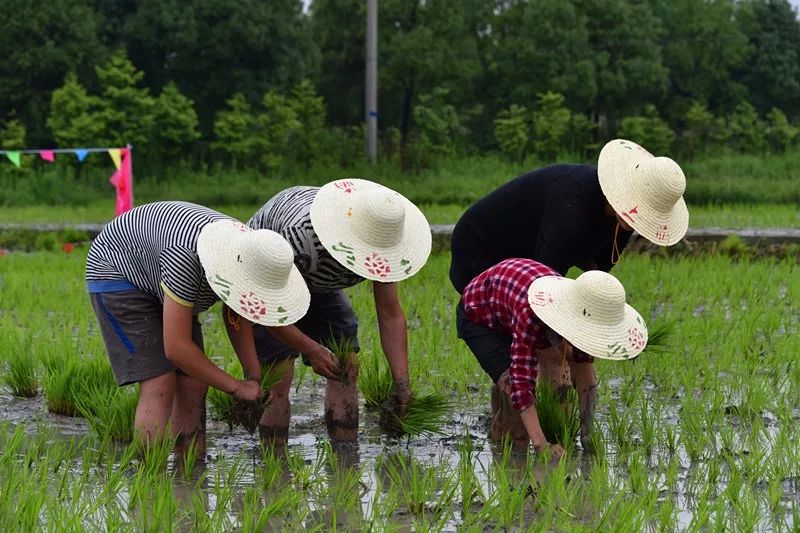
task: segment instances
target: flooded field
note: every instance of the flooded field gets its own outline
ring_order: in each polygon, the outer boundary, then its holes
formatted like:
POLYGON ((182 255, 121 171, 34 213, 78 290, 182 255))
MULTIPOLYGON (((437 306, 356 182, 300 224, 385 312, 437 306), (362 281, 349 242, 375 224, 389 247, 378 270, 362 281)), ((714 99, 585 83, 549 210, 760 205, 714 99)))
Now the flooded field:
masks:
MULTIPOLYGON (((380 432, 377 415, 362 406, 358 445, 333 445, 326 439, 321 381, 300 363, 296 365, 289 444, 285 450, 263 450, 255 437, 222 421, 209 420, 209 446, 205 458, 191 456, 178 465, 168 448, 150 450, 142 457, 135 448, 105 439, 82 418, 53 415, 42 389, 48 357, 103 360, 104 354, 82 286, 81 255, 11 254, 0 261, 0 358, 21 350, 36 361, 37 396, 29 399, 14 398, 8 385, 0 387, 0 523, 3 529, 240 530, 343 530, 364 531, 427 530, 670 531, 677 530, 794 531, 800 524, 800 339, 800 285, 796 260, 731 262, 727 257, 671 259, 626 255, 614 272, 627 287, 629 299, 651 324, 673 320, 675 332, 669 349, 626 363, 597 362, 599 388, 597 422, 602 444, 596 456, 584 456, 578 444, 558 466, 487 441, 489 381, 453 331, 452 311, 456 296, 446 280, 447 256, 434 256, 424 271, 400 289, 408 317, 412 384, 416 392, 440 391, 456 405, 440 437, 391 439, 380 432)), ((358 287, 350 293, 361 318, 362 358, 381 357, 369 287, 358 287)), ((230 367, 234 361, 215 311, 203 316, 208 354, 220 365, 230 367)))

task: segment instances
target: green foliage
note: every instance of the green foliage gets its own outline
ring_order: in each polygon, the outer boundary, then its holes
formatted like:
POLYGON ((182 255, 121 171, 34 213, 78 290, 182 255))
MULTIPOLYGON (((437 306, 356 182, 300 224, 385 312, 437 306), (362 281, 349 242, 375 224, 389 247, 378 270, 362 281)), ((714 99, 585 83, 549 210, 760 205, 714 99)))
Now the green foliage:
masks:
POLYGON ((766 116, 767 124, 766 134, 770 149, 776 152, 783 153, 788 151, 796 146, 796 140, 800 130, 789 122, 785 114, 779 109, 773 107, 766 116))
POLYGON ((6 352, 2 354, 6 362, 7 372, 2 377, 2 382, 11 389, 12 396, 27 398, 35 397, 38 393, 39 384, 37 374, 38 361, 30 349, 32 339, 18 336, 9 340, 9 344, 4 346, 6 352))
POLYGON ((1 125, 0 126, 0 146, 3 149, 18 149, 25 148, 25 143, 26 129, 23 123, 15 118, 11 118, 1 125))
POLYGON ((659 116, 658 111, 654 105, 648 104, 645 108, 645 112, 644 116, 625 117, 622 121, 618 133, 620 137, 626 138, 638 143, 645 147, 649 152, 659 155, 669 153, 671 144, 674 139, 675 135, 673 131, 663 119, 659 116))
POLYGON ((228 109, 220 112, 215 122, 214 131, 216 138, 212 146, 230 155, 233 161, 235 168, 238 161, 243 161, 252 156, 255 150, 255 140, 253 134, 255 123, 252 107, 242 93, 238 93, 227 101, 228 109))
POLYGON ((693 156, 708 146, 712 138, 715 127, 715 118, 704 104, 695 101, 691 105, 685 115, 685 125, 682 136, 684 148, 689 156, 693 156))
POLYGON ((419 142, 434 155, 453 155, 457 152, 460 140, 464 134, 464 129, 460 122, 460 118, 456 109, 449 101, 450 90, 438 87, 431 92, 420 96, 418 102, 413 111, 414 122, 419 132, 419 142))
POLYGON ((79 81, 74 73, 69 73, 60 88, 53 91, 50 104, 50 115, 47 120, 47 124, 58 144, 65 147, 75 147, 100 142, 100 138, 105 129, 103 121, 103 116, 99 113, 100 103, 99 99, 89 94, 79 81))
POLYGON ((176 156, 191 143, 199 139, 198 120, 193 101, 182 94, 174 83, 170 82, 164 88, 154 104, 154 112, 156 128, 154 130, 154 140, 162 151, 169 156, 176 156))
POLYGON ((494 121, 494 137, 502 153, 507 157, 514 161, 521 161, 526 154, 526 150, 529 141, 528 110, 524 107, 513 105, 508 109, 502 110, 494 121))
POLYGON ((99 119, 104 126, 103 138, 106 142, 116 146, 124 146, 129 143, 135 146, 149 144, 156 118, 154 113, 155 101, 146 88, 139 88, 145 73, 136 69, 122 49, 113 54, 104 66, 97 66, 95 70, 101 86, 102 96, 100 100, 99 119))
POLYGON ((393 412, 385 412, 386 419, 385 424, 388 429, 400 435, 406 435, 410 437, 429 437, 443 434, 447 423, 455 404, 441 393, 431 393, 426 395, 415 396, 409 405, 407 413, 402 418, 393 412))
POLYGON ((765 129, 763 121, 759 117, 755 108, 749 102, 745 101, 738 104, 731 115, 728 118, 728 127, 730 131, 730 142, 733 148, 738 151, 750 153, 755 152, 761 152, 765 149, 766 145, 763 133, 765 129))
POLYGON ((379 409, 384 403, 388 401, 393 390, 394 384, 390 369, 385 359, 379 350, 370 350, 366 355, 363 351, 360 355, 360 370, 358 378, 358 388, 364 401, 364 404, 367 409, 379 409))
POLYGON ((269 90, 262 98, 263 111, 255 119, 256 137, 255 142, 261 164, 270 172, 276 172, 283 166, 285 157, 289 147, 291 138, 295 132, 301 129, 302 125, 295 112, 289 104, 289 98, 269 90))
POLYGON ((318 95, 311 81, 306 79, 293 88, 288 103, 301 127, 292 132, 291 149, 293 157, 307 167, 316 159, 320 158, 321 145, 325 126, 325 105, 322 97, 318 95))
POLYGON ((138 386, 116 387, 111 389, 101 386, 95 386, 79 393, 76 398, 76 404, 81 415, 85 418, 96 435, 101 438, 108 438, 117 442, 132 442, 134 434, 134 425, 136 410, 139 398, 138 386))
POLYGON ((537 155, 541 156, 547 160, 554 160, 562 149, 571 124, 571 113, 564 105, 564 99, 563 95, 551 92, 538 95, 536 109, 533 114, 533 127, 534 149, 537 155))

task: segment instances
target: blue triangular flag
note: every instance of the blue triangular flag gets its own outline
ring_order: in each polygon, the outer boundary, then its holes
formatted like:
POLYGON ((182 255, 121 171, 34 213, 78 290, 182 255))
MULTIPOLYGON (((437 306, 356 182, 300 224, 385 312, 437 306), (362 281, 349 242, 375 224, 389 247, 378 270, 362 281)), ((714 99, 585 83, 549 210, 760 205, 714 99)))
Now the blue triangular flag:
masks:
POLYGON ((88 150, 84 149, 76 149, 75 152, 77 158, 79 162, 82 162, 86 157, 88 153, 88 150))

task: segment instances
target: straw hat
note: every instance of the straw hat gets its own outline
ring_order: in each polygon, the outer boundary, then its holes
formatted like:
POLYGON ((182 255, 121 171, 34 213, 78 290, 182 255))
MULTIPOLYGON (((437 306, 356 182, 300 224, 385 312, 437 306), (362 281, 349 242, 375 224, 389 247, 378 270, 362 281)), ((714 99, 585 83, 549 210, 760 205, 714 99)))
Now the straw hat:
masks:
POLYGON ((625 289, 615 277, 602 271, 587 271, 574 280, 557 276, 546 276, 538 278, 531 284, 528 294, 529 303, 536 314, 544 323, 578 349, 597 358, 616 360, 624 360, 633 358, 640 354, 647 344, 648 336, 646 325, 638 312, 626 303, 625 289))
POLYGON ((654 243, 663 246, 670 246, 681 240, 687 231, 689 218, 687 206, 682 196, 686 186, 684 173, 676 162, 667 157, 655 157, 640 146, 628 140, 616 139, 606 143, 599 156, 598 167, 599 183, 606 198, 615 211, 638 233, 654 243))
POLYGON ((361 179, 349 179, 330 182, 319 189, 310 209, 311 223, 322 245, 336 260, 351 271, 364 278, 384 282, 394 282, 404 280, 419 271, 426 262, 430 253, 432 237, 430 227, 424 215, 414 204, 398 193, 377 183, 361 179))
POLYGON ((203 227, 197 240, 197 250, 208 283, 221 300, 239 315, 254 323, 269 326, 282 326, 292 324, 304 316, 310 304, 310 293, 302 276, 294 264, 294 256, 290 244, 279 234, 269 230, 253 230, 237 221, 228 219, 213 222, 203 227))

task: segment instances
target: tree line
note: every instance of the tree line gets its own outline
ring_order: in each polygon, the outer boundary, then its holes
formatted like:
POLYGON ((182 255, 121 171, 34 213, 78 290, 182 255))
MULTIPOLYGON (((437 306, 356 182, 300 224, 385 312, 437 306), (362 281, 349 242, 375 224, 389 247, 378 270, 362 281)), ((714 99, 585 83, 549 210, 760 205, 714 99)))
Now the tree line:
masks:
MULTIPOLYGON (((675 151, 685 158, 723 150, 759 153, 797 148, 800 113, 800 23, 788 0, 380 0, 379 17, 379 117, 382 157, 414 169, 430 165, 437 157, 497 151, 514 160, 534 154, 548 160, 566 152, 589 159, 604 141, 617 135, 636 139, 658 152, 675 151)), ((0 143, 4 148, 133 143, 139 156, 154 164, 183 161, 259 167, 274 172, 288 165, 327 161, 345 166, 362 158, 365 8, 364 0, 314 0, 306 13, 300 0, 52 0, 46 3, 6 0, 0 34, 0 143)))

